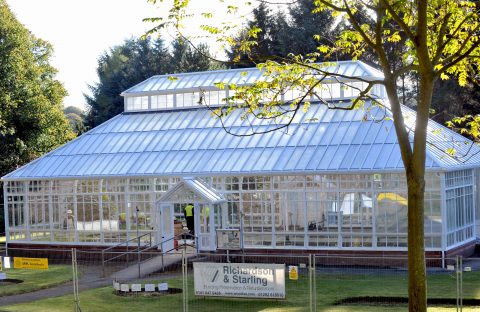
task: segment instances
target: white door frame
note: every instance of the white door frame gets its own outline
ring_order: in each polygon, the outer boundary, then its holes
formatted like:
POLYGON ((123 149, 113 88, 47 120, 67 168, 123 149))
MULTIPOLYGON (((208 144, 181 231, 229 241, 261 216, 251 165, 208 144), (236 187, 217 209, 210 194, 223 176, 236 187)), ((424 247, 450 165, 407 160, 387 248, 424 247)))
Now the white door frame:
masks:
POLYGON ((158 226, 159 232, 158 230, 159 235, 157 238, 157 244, 161 244, 159 246, 163 253, 165 251, 170 251, 174 249, 174 205, 171 203, 159 203, 158 208, 159 219, 158 226))
POLYGON ((204 251, 215 251, 217 248, 216 236, 215 219, 215 205, 210 203, 195 203, 195 211, 194 215, 195 219, 195 233, 197 237, 197 241, 199 250, 204 251), (200 208, 204 208, 205 207, 209 207, 208 219, 206 221, 204 218, 200 208), (204 225, 209 229, 205 232, 201 231, 202 226, 201 222, 205 222, 205 221, 209 223, 204 225))

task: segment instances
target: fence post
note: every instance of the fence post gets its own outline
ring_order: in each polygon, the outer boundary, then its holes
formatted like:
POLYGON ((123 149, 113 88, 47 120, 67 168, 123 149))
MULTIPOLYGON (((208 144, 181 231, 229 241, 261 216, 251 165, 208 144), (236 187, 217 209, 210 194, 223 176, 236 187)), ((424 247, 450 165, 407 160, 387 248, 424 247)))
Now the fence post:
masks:
POLYGON ((312 256, 313 255, 309 254, 308 262, 309 280, 309 290, 310 308, 310 312, 314 312, 315 311, 313 305, 313 286, 312 267, 312 256))
POLYGON ((105 277, 105 262, 104 255, 104 251, 103 249, 101 253, 102 267, 102 277, 105 277))
POLYGON ((460 288, 460 312, 463 311, 463 256, 459 256, 460 264, 459 268, 460 268, 460 288))
POLYGON ((188 263, 185 249, 183 249, 182 252, 182 286, 183 308, 183 312, 188 312, 188 282, 187 277, 188 263))
POLYGON ((462 269, 463 271, 462 264, 462 257, 457 255, 456 258, 456 289, 457 293, 456 300, 456 310, 457 312, 462 311, 462 287, 463 289, 462 280, 462 269))
POLYGON ((317 295, 316 288, 316 259, 315 255, 316 254, 312 255, 312 262, 313 280, 313 299, 314 307, 313 312, 317 311, 317 304, 316 293, 317 295))
POLYGON ((73 248, 71 249, 72 255, 72 273, 73 277, 72 282, 73 286, 74 298, 74 306, 75 312, 81 312, 80 303, 80 301, 78 289, 78 278, 77 257, 76 250, 77 249, 73 248))

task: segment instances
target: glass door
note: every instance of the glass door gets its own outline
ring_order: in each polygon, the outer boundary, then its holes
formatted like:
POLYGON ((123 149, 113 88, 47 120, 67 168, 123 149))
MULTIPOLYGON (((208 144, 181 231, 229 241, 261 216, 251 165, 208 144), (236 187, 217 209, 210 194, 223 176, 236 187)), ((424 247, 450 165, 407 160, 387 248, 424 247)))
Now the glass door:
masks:
POLYGON ((204 250, 211 251, 216 250, 216 235, 215 226, 216 222, 214 205, 204 204, 199 204, 196 208, 195 215, 198 222, 196 222, 196 233, 198 233, 198 238, 199 250, 204 250))
POLYGON ((161 248, 162 252, 168 252, 174 249, 174 204, 160 204, 160 210, 159 208, 160 218, 159 218, 160 222, 159 226, 161 235, 159 239, 161 243, 159 247, 161 248))

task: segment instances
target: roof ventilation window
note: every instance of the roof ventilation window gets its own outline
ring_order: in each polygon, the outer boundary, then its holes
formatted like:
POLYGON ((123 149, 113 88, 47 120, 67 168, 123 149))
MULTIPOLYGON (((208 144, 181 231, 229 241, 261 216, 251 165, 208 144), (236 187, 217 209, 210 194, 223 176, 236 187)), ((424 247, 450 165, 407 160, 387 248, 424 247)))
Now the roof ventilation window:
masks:
POLYGON ((147 110, 149 107, 149 97, 147 96, 139 96, 137 97, 125 97, 125 110, 128 111, 134 111, 147 110))
POLYGON ((143 96, 125 96, 124 100, 125 102, 125 111, 132 112, 151 110, 154 111, 158 110, 175 109, 189 108, 203 106, 216 106, 225 104, 228 96, 228 91, 223 90, 217 91, 207 91, 203 90, 200 91, 184 93, 168 94, 162 94, 143 96))
MULTIPOLYGON (((234 69, 165 75, 154 76, 132 87, 121 94, 125 99, 125 111, 129 112, 153 110, 164 110, 223 105, 226 99, 234 95, 234 90, 228 90, 228 86, 232 84, 238 86, 250 85, 258 81, 264 81, 269 79, 257 68, 246 68, 244 69, 234 69), (227 89, 221 90, 215 86, 222 83, 227 89)), ((315 100, 319 99, 328 101, 350 99, 357 97, 366 88, 368 81, 383 81, 383 73, 361 62, 355 61, 338 61, 340 62, 318 64, 322 71, 330 73, 329 77, 323 77, 323 73, 318 77, 322 79, 322 86, 316 89, 313 94, 308 90, 298 90, 292 88, 279 92, 273 96, 276 100, 288 102, 298 99, 302 99, 306 91, 313 97, 306 100, 315 100)), ((385 94, 382 86, 376 86, 370 91, 371 95, 383 98, 385 94)), ((269 101, 273 97, 266 96, 262 101, 269 101)))

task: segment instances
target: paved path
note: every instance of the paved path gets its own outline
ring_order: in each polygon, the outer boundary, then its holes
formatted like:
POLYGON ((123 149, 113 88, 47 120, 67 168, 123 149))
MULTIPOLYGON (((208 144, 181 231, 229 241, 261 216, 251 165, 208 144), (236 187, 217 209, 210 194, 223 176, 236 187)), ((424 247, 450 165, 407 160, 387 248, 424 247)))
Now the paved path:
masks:
MULTIPOLYGON (((102 278, 102 270, 100 266, 96 267, 79 267, 83 274, 79 281, 79 291, 112 285, 112 279, 123 280, 138 280, 138 266, 135 264, 112 274, 108 277, 102 278)), ((67 295, 71 295, 73 301, 73 289, 72 282, 68 282, 63 284, 49 288, 27 293, 3 297, 0 297, 0 307, 10 305, 29 302, 42 299, 62 296, 67 295)), ((141 274, 143 278, 162 269, 162 260, 160 255, 156 257, 141 263, 141 274)), ((182 261, 182 253, 176 253, 174 254, 168 254, 164 255, 163 260, 164 266, 166 267, 182 261)), ((186 251, 192 254, 187 255, 188 258, 194 257, 194 249, 190 247, 186 251)), ((165 275, 164 277, 168 276, 172 277, 172 274, 165 275)))
MULTIPOLYGON (((0 307, 10 305, 29 302, 42 299, 67 295, 71 293, 73 301, 73 289, 72 282, 68 282, 63 284, 49 288, 27 293, 3 297, 0 297, 0 307)), ((101 267, 88 267, 88 269, 84 267, 78 267, 82 270, 83 274, 79 281, 79 290, 81 291, 111 285, 111 278, 101 278, 101 267)))

